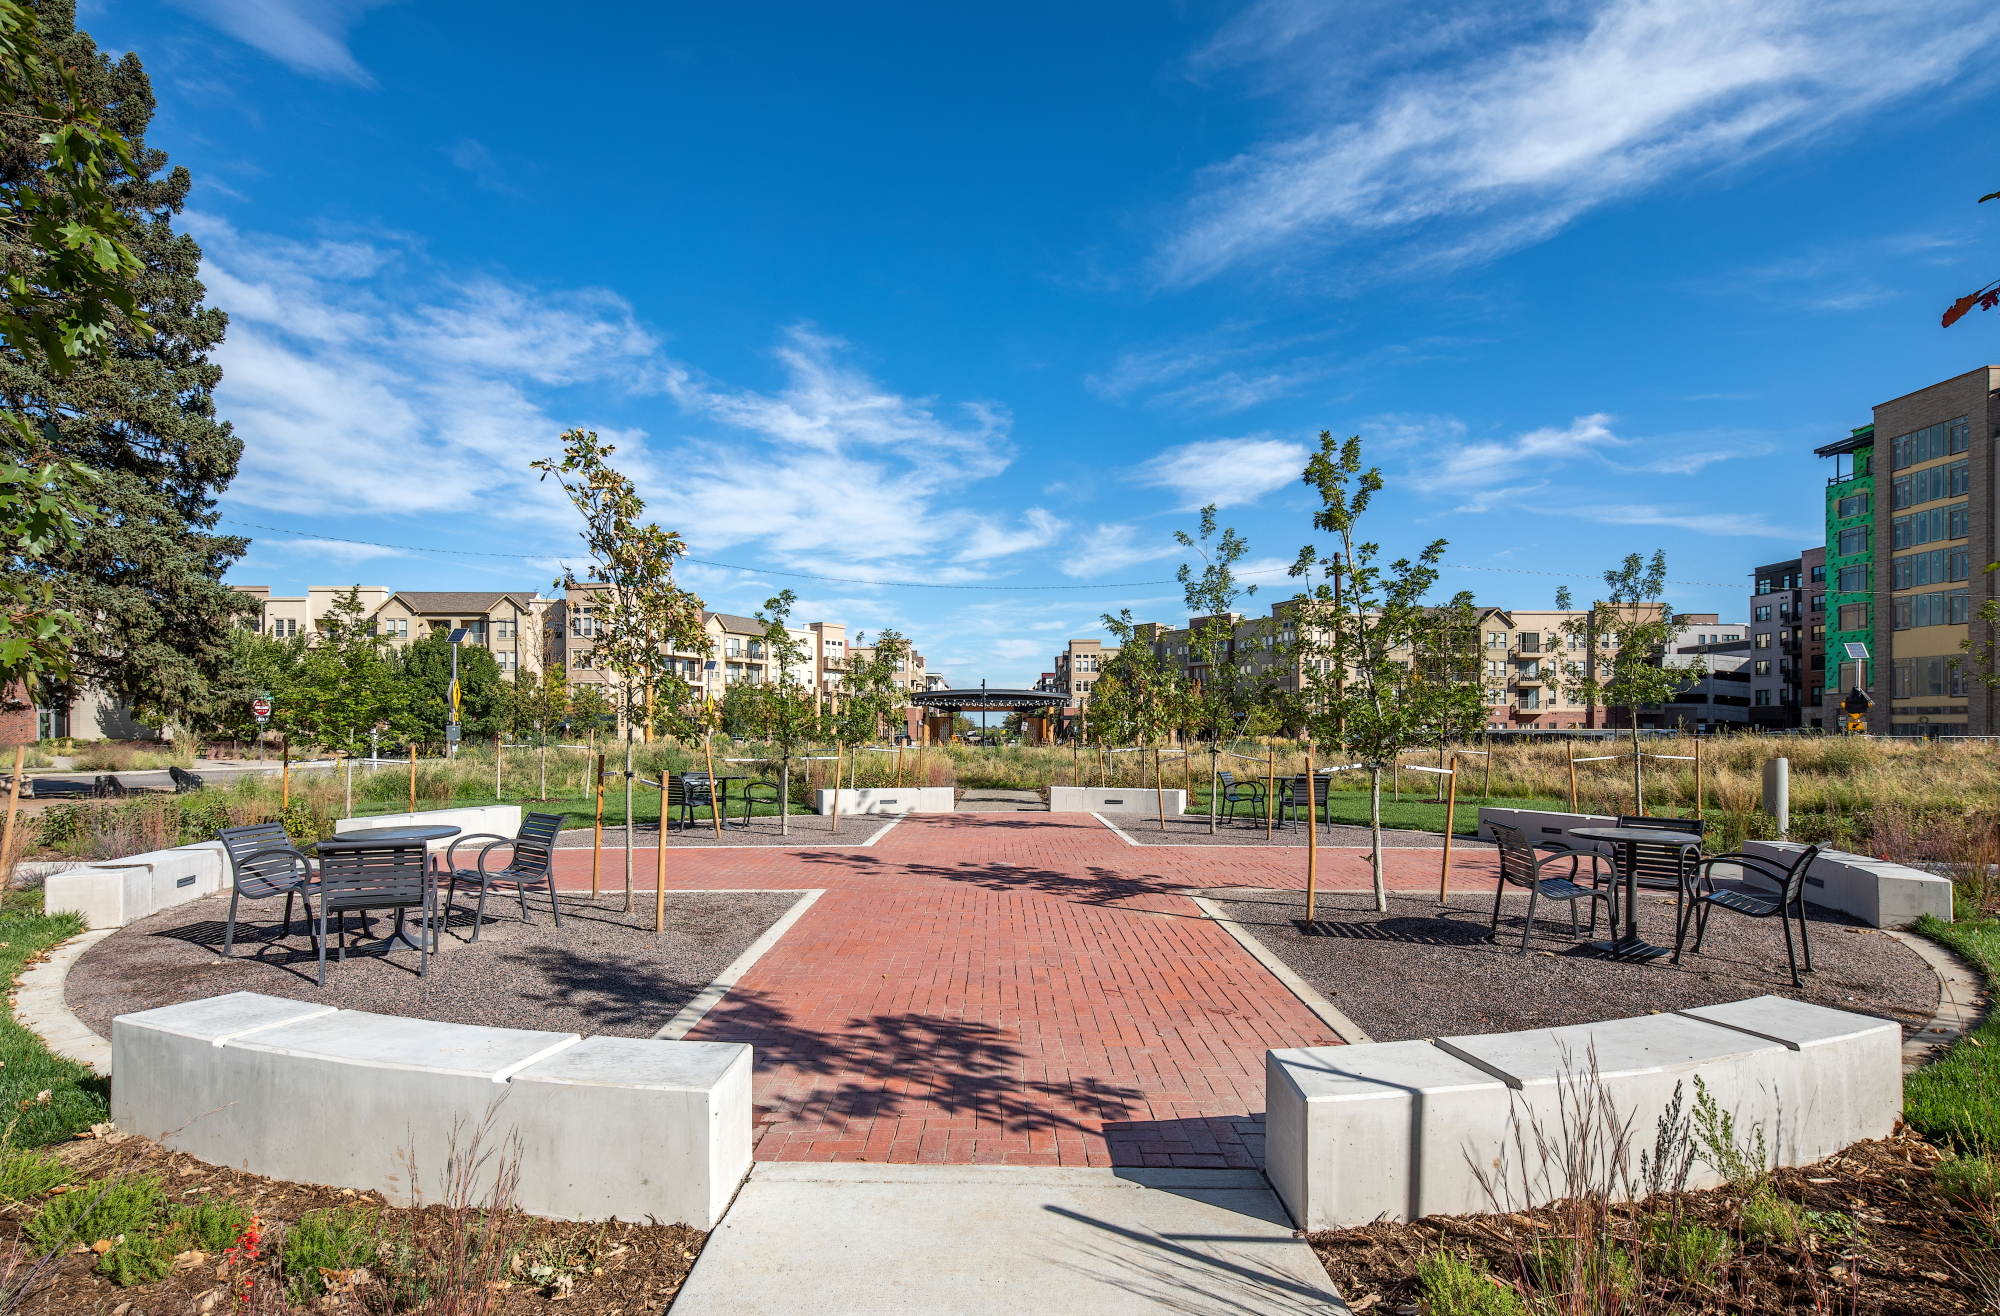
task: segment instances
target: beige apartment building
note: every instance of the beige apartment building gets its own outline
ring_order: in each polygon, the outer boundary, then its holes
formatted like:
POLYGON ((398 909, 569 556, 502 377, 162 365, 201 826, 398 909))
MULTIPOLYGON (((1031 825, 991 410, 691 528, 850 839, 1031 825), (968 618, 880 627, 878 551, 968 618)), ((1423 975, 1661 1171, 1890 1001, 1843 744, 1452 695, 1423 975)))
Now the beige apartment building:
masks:
POLYGON ((1977 618, 1982 606, 1995 598, 2000 575, 1984 569, 2000 557, 1995 540, 1995 440, 2000 437, 2000 366, 1988 365, 1874 407, 1873 642, 1870 647, 1874 684, 1868 729, 1880 735, 1996 734, 1996 700, 1980 677, 1994 674, 1986 649, 1994 640, 1993 628, 1977 618))
POLYGON ((394 591, 382 586, 312 586, 304 597, 272 596, 269 586, 234 586, 237 591, 258 600, 261 613, 245 623, 253 630, 279 639, 315 634, 337 600, 355 587, 365 615, 375 624, 377 634, 398 646, 422 637, 461 628, 468 630, 466 643, 491 650, 504 676, 541 673, 546 656, 560 651, 548 629, 548 615, 553 602, 534 591, 394 591))

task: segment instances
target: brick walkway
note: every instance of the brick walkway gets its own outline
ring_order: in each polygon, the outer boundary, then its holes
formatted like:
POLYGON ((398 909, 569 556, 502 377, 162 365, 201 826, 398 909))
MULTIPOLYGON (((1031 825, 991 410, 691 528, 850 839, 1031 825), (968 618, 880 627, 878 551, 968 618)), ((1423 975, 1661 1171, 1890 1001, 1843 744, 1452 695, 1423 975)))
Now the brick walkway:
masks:
MULTIPOLYGON (((669 852, 668 889, 821 887, 827 891, 689 1037, 751 1043, 757 1048, 758 1159, 1065 1165, 1253 1166, 1260 1151, 1264 1050, 1336 1043, 1324 1025, 1178 889, 1189 887, 1304 887, 1304 855, 1298 849, 1135 848, 1086 815, 912 815, 868 848, 797 850, 758 848, 669 852)), ((1435 889, 1438 851, 1398 850, 1385 856, 1394 889, 1435 889)), ((1322 850, 1321 888, 1334 892, 1368 887, 1366 853, 1322 850)), ((1472 845, 1454 863, 1454 889, 1490 889, 1491 849, 1472 845)), ((588 887, 589 851, 559 851, 564 888, 588 887)), ((651 889, 654 853, 637 865, 639 885, 651 889)), ((607 884, 623 863, 606 854, 607 884)))

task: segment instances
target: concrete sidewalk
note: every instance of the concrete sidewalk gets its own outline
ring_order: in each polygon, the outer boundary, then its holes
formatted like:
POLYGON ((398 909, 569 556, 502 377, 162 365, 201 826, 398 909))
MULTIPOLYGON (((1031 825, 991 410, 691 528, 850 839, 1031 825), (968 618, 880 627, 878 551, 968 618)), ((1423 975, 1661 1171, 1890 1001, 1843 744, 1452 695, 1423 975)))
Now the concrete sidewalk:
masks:
POLYGON ((910 1316, 1086 1313, 1091 1316, 1170 1312, 1262 1316, 1346 1315, 1347 1309, 1259 1171, 1249 1170, 1118 1169, 760 1162, 709 1242, 673 1306, 674 1316, 910 1316))

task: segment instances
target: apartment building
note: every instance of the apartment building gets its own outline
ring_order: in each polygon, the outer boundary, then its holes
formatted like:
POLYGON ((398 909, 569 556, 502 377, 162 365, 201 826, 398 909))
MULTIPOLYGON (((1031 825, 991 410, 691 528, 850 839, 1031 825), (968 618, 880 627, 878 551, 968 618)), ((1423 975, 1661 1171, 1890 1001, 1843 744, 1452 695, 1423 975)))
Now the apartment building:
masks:
MULTIPOLYGON (((898 664, 897 685, 912 692, 924 692, 933 688, 924 657, 913 649, 906 658, 898 664)), ((849 648, 850 662, 873 662, 877 652, 875 646, 861 646, 849 648)))
POLYGON ((1751 704, 1751 640, 1745 623, 1720 623, 1719 614, 1681 614, 1682 625, 1671 641, 1662 665, 1693 668, 1698 662, 1703 671, 1672 699, 1666 709, 1681 726, 1692 723, 1697 730, 1725 729, 1748 724, 1751 704))
POLYGON ((1992 627, 1976 618, 1981 606, 1995 598, 1996 576, 1984 568, 1996 560, 1994 439, 2000 435, 2000 367, 1988 365, 1873 407, 1874 430, 1889 461, 1890 497, 1875 499, 1873 536, 1892 556, 1887 570, 1875 573, 1873 647, 1878 679, 1868 725, 1871 732, 1894 735, 1995 734, 1994 694, 1979 677, 1994 674, 1986 653, 1994 638, 1992 627), (1887 673, 1879 671, 1883 654, 1890 663, 1887 673))
MULTIPOLYGON (((1796 728, 1802 725, 1803 689, 1806 683, 1805 631, 1808 626, 1808 564, 1805 555, 1754 568, 1750 626, 1751 696, 1750 725, 1770 729, 1796 728)), ((1824 576, 1824 550, 1819 551, 1817 563, 1824 576)))
POLYGON ((531 679, 539 676, 548 660, 561 650, 556 637, 549 633, 549 613, 554 602, 535 591, 395 591, 371 615, 378 632, 397 647, 428 636, 443 636, 458 628, 468 632, 464 644, 491 651, 504 678, 512 680, 524 673, 531 679))
POLYGON ((1106 664, 1118 651, 1116 646, 1107 647, 1097 640, 1073 639, 1054 658, 1054 672, 1049 679, 1048 690, 1069 695, 1068 703, 1064 711, 1064 718, 1075 719, 1087 708, 1091 690, 1106 664))
POLYGON ((371 614, 389 600, 391 591, 385 586, 310 586, 306 596, 273 596, 269 586, 235 585, 233 589, 258 601, 261 610, 257 616, 244 619, 246 628, 278 639, 301 634, 309 635, 317 631, 317 622, 330 611, 335 600, 347 594, 350 588, 356 590, 364 612, 371 614))
POLYGON ((1836 466, 1825 487, 1824 593, 1822 663, 1816 688, 1820 696, 1821 722, 1827 726, 1845 726, 1832 707, 1858 686, 1874 694, 1874 648, 1874 424, 1854 428, 1848 438, 1815 449, 1815 455, 1833 460, 1836 466))

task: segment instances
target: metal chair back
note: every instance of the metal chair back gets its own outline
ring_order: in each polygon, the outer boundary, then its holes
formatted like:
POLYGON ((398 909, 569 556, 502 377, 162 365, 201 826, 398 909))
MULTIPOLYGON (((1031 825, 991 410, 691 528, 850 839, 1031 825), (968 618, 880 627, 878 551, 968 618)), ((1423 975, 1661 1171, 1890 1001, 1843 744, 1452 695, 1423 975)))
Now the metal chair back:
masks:
POLYGON ((531 880, 538 875, 545 880, 552 863, 553 850, 564 820, 564 815, 531 812, 525 815, 522 826, 514 841, 512 859, 508 867, 518 878, 531 880))
MULTIPOLYGON (((1611 845, 1614 866, 1620 869, 1619 880, 1623 880, 1622 866, 1629 860, 1632 864, 1636 884, 1639 888, 1654 890, 1678 890, 1693 878, 1701 858, 1698 848, 1686 847, 1676 842, 1664 841, 1660 843, 1641 842, 1630 846, 1622 842, 1611 845)), ((1661 828, 1677 836, 1690 836, 1695 834, 1683 830, 1661 828)))
POLYGON ((1288 779, 1281 779, 1280 789, 1284 792, 1286 803, 1302 802, 1309 796, 1314 806, 1326 804, 1331 783, 1331 776, 1315 774, 1310 779, 1304 774, 1298 774, 1288 779))
POLYGON ((323 910, 334 912, 377 909, 418 908, 425 906, 430 883, 427 845, 422 842, 385 842, 380 844, 328 846, 321 849, 319 893, 323 910))
POLYGON ((1503 882, 1524 887, 1533 887, 1538 879, 1537 864, 1538 858, 1533 847, 1520 830, 1510 825, 1489 821, 1487 825, 1494 837, 1500 861, 1500 875, 1503 882))
POLYGON ((294 856, 295 846, 282 824, 273 822, 219 830, 217 835, 230 861, 233 888, 245 897, 259 899, 298 890, 305 884, 294 856))
POLYGON ((1810 867, 1822 849, 1817 845, 1808 845, 1797 857, 1787 873, 1781 889, 1780 902, 1786 909, 1797 905, 1803 919, 1803 906, 1805 885, 1810 867))
POLYGON ((713 780, 707 772, 690 772, 680 774, 680 781, 689 801, 696 804, 706 804, 711 801, 713 793, 713 780))
POLYGON ((1616 825, 1621 828, 1637 828, 1679 832, 1705 837, 1706 823, 1705 819, 1620 815, 1616 825))

